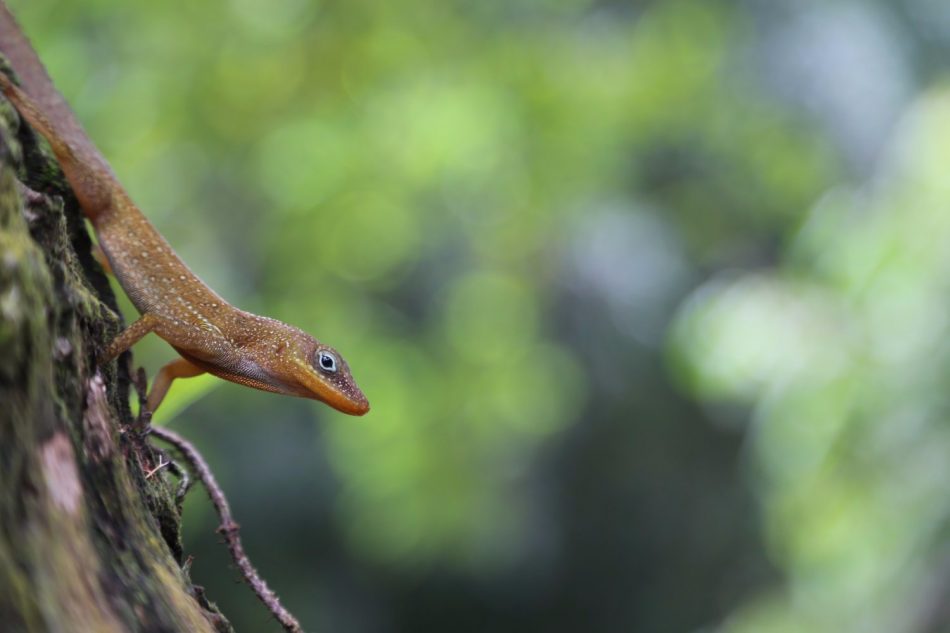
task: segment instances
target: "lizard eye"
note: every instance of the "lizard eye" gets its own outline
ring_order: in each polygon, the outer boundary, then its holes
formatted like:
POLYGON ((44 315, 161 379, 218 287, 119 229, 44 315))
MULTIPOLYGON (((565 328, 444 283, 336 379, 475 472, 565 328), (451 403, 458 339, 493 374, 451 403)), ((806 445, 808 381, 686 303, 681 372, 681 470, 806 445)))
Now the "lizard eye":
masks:
POLYGON ((318 364, 320 369, 334 374, 337 370, 337 360, 335 356, 329 352, 321 351, 318 355, 318 364))

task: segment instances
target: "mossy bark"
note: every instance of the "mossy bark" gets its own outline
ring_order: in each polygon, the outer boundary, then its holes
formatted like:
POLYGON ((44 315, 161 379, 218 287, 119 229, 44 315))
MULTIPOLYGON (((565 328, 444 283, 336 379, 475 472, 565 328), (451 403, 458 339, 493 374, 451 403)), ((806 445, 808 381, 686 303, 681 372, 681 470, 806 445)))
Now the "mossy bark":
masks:
POLYGON ((163 470, 150 474, 163 457, 138 434, 128 405, 130 386, 128 354, 103 369, 96 366, 95 355, 120 328, 120 318, 107 280, 91 254, 91 241, 76 202, 44 144, 19 119, 12 107, 0 97, 0 630, 14 632, 231 631, 230 625, 191 582, 183 566, 174 480, 163 470))

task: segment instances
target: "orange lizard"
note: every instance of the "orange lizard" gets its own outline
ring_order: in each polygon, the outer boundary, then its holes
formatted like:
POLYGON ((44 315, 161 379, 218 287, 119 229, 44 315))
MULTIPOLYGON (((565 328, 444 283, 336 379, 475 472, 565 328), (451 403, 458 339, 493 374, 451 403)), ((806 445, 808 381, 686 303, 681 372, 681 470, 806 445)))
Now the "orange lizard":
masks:
POLYGON ((112 272, 142 316, 117 336, 98 357, 100 364, 107 363, 152 331, 170 344, 181 356, 160 369, 147 396, 147 411, 155 412, 174 380, 208 372, 226 380, 267 391, 319 400, 347 414, 364 415, 369 409, 368 401, 353 379, 346 361, 333 349, 293 326, 236 309, 213 291, 192 272, 134 204, 93 142, 89 139, 62 96, 57 91, 37 55, 5 6, 0 2, 0 51, 9 60, 21 87, 0 71, 0 89, 21 115, 49 143, 84 212, 94 228, 112 272))

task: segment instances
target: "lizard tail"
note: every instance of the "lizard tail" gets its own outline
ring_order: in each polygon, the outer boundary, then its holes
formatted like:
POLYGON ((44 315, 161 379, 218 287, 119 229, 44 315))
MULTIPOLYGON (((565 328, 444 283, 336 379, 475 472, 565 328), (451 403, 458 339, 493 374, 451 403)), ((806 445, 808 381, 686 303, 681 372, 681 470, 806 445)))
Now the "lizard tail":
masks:
POLYGON ((42 64, 6 6, 0 0, 0 51, 7 59, 22 85, 18 87, 6 74, 0 72, 0 89, 27 122, 48 141, 79 201, 85 214, 94 224, 110 211, 112 204, 112 194, 107 184, 113 171, 88 137, 64 99, 56 89, 42 64))

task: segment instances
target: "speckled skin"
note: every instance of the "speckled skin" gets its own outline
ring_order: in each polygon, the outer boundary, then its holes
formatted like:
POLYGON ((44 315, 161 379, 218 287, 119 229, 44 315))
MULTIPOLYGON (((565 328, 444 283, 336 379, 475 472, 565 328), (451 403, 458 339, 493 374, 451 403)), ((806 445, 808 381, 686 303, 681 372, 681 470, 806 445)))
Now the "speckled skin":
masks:
POLYGON ((294 326, 236 309, 203 283, 184 263, 130 199, 106 161, 86 135, 4 5, 0 4, 0 51, 8 58, 23 87, 17 88, 4 73, 0 73, 0 88, 30 125, 48 140, 87 217, 92 223, 114 274, 142 317, 117 336, 100 357, 101 362, 109 361, 150 332, 154 332, 174 347, 182 358, 167 364, 156 377, 146 405, 154 412, 173 380, 208 372, 230 381, 267 391, 320 400, 345 413, 361 415, 369 411, 369 403, 355 382, 345 361, 337 352, 294 326), (328 353, 334 361, 332 370, 320 365, 328 353))

